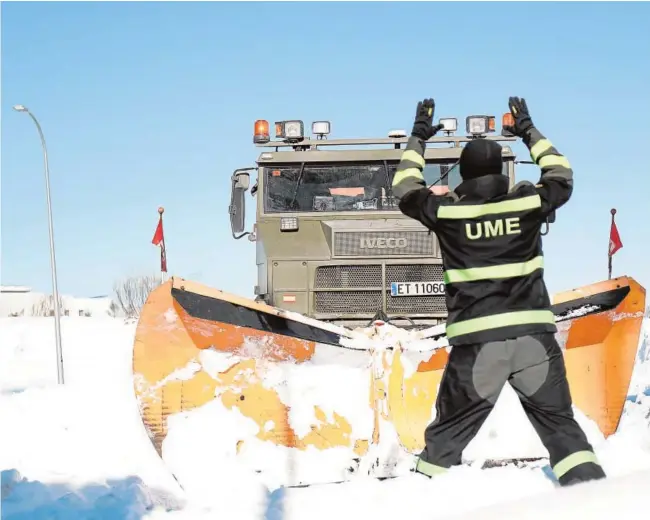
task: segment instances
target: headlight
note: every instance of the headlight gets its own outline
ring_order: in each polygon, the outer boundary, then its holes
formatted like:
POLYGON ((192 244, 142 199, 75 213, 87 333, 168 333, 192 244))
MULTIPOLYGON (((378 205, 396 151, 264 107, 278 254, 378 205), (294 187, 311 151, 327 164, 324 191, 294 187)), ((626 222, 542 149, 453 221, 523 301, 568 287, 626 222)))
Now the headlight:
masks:
POLYGON ((298 231, 298 217, 282 217, 280 220, 280 231, 298 231))

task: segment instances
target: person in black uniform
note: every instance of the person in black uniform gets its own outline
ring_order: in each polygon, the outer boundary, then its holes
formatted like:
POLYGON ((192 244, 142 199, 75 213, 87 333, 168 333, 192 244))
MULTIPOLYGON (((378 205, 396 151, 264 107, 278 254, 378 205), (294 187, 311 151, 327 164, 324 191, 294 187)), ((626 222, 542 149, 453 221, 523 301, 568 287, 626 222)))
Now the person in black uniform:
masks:
POLYGON ((556 325, 543 275, 542 226, 550 214, 568 202, 573 188, 573 173, 568 161, 534 125, 524 99, 510 97, 508 105, 516 123, 506 129, 522 139, 542 174, 537 185, 523 180, 509 190, 509 180, 502 172, 502 148, 498 142, 484 138, 473 139, 462 149, 459 165, 462 182, 455 190, 443 195, 436 195, 427 188, 423 176, 425 142, 441 129, 442 125, 432 125, 435 104, 432 98, 418 103, 413 130, 394 177, 393 190, 403 214, 419 221, 436 234, 441 247, 448 314, 446 333, 452 349, 439 387, 435 419, 425 430, 425 447, 417 460, 415 471, 430 477, 462 462, 462 452, 475 436, 493 408, 504 384, 508 381, 519 397, 524 410, 549 454, 551 466, 561 486, 606 477, 585 434, 574 418, 563 353, 555 338, 556 325))

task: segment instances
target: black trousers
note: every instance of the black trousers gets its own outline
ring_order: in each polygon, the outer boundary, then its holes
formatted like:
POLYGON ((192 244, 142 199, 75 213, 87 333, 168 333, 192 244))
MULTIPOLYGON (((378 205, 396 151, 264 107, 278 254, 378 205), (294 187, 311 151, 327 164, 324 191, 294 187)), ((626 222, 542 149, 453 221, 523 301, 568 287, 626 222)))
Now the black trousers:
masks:
POLYGON ((451 466, 460 464, 463 450, 476 435, 492 410, 505 383, 509 382, 519 397, 524 410, 550 456, 550 463, 561 485, 565 485, 605 477, 605 473, 598 463, 585 434, 574 418, 571 398, 562 351, 552 333, 548 333, 488 343, 463 345, 453 347, 441 381, 436 404, 436 418, 425 430, 425 447, 415 470, 430 476, 451 466))

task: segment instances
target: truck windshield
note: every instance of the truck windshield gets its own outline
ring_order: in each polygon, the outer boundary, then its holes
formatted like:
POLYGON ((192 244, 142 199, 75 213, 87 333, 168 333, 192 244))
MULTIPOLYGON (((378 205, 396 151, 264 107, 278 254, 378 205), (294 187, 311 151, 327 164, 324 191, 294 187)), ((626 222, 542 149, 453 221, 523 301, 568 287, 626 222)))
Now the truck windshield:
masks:
MULTIPOLYGON (((361 211, 398 210, 397 202, 392 196, 391 184, 398 162, 392 161, 387 163, 387 170, 383 162, 322 164, 305 163, 301 176, 301 164, 279 165, 264 168, 264 182, 265 212, 361 211)), ((434 184, 436 193, 442 193, 456 188, 461 181, 458 166, 454 167, 456 160, 428 162, 423 171, 427 186, 434 184)), ((504 161, 503 173, 507 176, 507 165, 504 161)))

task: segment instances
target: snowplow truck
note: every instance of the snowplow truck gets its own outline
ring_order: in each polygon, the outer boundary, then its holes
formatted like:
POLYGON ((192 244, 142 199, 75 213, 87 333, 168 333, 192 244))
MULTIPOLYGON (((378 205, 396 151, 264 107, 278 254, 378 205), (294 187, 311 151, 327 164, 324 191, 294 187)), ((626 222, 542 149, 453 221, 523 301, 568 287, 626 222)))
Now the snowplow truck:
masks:
MULTIPOLYGON (((142 310, 136 332, 133 361, 135 390, 143 423, 156 450, 182 485, 182 458, 193 457, 232 475, 252 474, 270 488, 347 480, 359 475, 391 476, 403 470, 424 445, 424 428, 435 416, 436 392, 450 352, 445 337, 446 304, 442 262, 436 235, 400 212, 390 186, 408 137, 403 131, 392 131, 385 138, 330 139, 330 122, 314 121, 310 138, 305 135, 303 121, 275 122, 276 139, 271 140, 268 120, 255 121, 253 140, 259 151, 255 167, 236 169, 231 178, 230 218, 234 240, 245 237, 255 243, 258 273, 253 298, 245 298, 175 276, 152 291, 142 310), (255 202, 255 225, 246 232, 245 209, 249 191, 255 202)), ((559 342, 563 348, 575 409, 603 438, 615 433, 622 415, 641 337, 646 291, 632 277, 623 276, 552 295, 559 342)), ((457 119, 441 119, 444 135, 430 139, 426 146, 424 176, 432 192, 443 193, 461 183, 457 164, 464 145, 474 139, 494 139, 503 143, 503 173, 514 186, 517 161, 510 144, 516 139, 503 131, 497 136, 493 116, 469 116, 465 135, 457 136, 457 119)))

